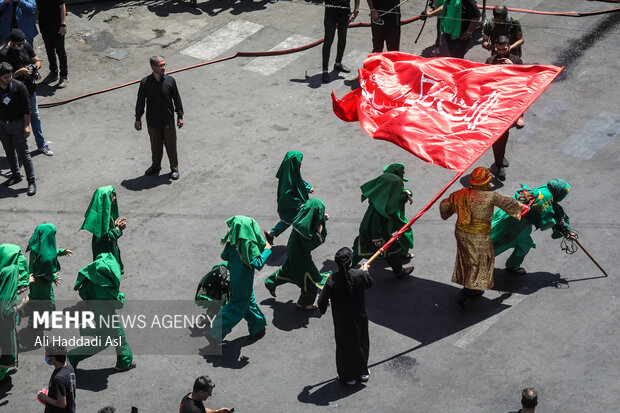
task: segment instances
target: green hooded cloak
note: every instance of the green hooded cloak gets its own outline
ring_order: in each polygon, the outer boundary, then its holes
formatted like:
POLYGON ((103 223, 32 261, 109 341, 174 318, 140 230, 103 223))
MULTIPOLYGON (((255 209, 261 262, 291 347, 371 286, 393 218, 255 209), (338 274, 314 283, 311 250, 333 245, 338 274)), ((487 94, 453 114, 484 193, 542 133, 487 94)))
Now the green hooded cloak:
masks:
POLYGON ((122 234, 121 230, 114 225, 119 216, 118 201, 112 202, 112 198, 117 195, 113 186, 105 186, 97 189, 94 194, 85 215, 85 219, 79 230, 85 229, 93 234, 92 244, 93 260, 100 254, 106 252, 113 253, 121 268, 122 273, 124 268, 117 240, 122 234))
POLYGON ((0 244, 0 269, 10 265, 17 265, 19 272, 19 278, 18 287, 27 286, 29 285, 29 277, 30 273, 28 263, 25 257, 22 253, 21 247, 13 244, 0 244))
POLYGON ((16 326, 16 320, 18 296, 17 291, 19 283, 20 269, 18 265, 11 264, 0 268, 0 380, 4 377, 7 368, 12 367, 16 367, 18 363, 18 346, 16 326))
POLYGON ((440 19, 440 28, 441 32, 450 35, 451 39, 455 40, 459 38, 461 34, 462 0, 451 0, 446 8, 445 0, 443 0, 437 6, 443 5, 442 13, 440 19))
POLYGON ((120 291, 121 273, 119 264, 112 253, 102 253, 97 256, 96 260, 79 270, 74 290, 78 291, 80 296, 84 300, 96 300, 115 301, 119 304, 114 304, 117 308, 121 308, 124 303, 124 294, 120 291))
POLYGON ((35 277, 43 277, 51 281, 55 281, 55 275, 61 268, 57 258, 58 255, 62 255, 63 251, 58 249, 56 245, 56 233, 57 229, 52 223, 46 223, 38 225, 29 241, 27 250, 31 250, 30 257, 30 269, 35 277))
POLYGON ((289 224, 292 221, 300 208, 309 198, 309 191, 313 188, 302 179, 300 170, 303 157, 302 153, 298 151, 289 151, 286 154, 277 172, 276 176, 279 180, 277 194, 277 209, 281 219, 289 224))
POLYGON ((293 283, 300 287, 302 291, 297 304, 308 305, 313 303, 319 288, 322 289, 327 278, 332 272, 320 273, 313 262, 311 252, 325 241, 327 233, 325 223, 325 206, 322 200, 313 197, 305 203, 293 221, 292 225, 294 229, 291 233, 287 246, 287 258, 283 266, 265 280, 265 285, 270 290, 274 290, 279 285, 289 282, 293 283))
POLYGON ((254 219, 240 215, 229 218, 226 222, 229 230, 221 239, 221 244, 225 245, 227 242, 236 249, 244 264, 251 266, 252 260, 264 250, 266 243, 260 232, 260 227, 254 219))

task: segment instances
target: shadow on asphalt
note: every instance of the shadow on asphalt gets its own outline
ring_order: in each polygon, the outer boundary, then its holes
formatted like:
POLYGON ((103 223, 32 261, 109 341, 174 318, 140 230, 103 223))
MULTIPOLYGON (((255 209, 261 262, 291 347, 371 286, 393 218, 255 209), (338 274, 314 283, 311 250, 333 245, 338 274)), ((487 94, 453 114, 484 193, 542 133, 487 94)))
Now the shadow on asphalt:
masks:
POLYGON ((273 311, 272 325, 280 330, 287 331, 292 331, 301 328, 306 328, 308 325, 311 318, 320 318, 321 314, 318 310, 311 311, 298 309, 292 299, 285 302, 278 301, 273 298, 269 298, 262 301, 260 304, 269 306, 273 311))
POLYGON ((286 251, 286 245, 276 245, 278 246, 273 246, 271 250, 271 254, 265 263, 269 266, 275 267, 279 267, 283 265, 286 260, 287 256, 286 251))
POLYGON ((0 407, 4 406, 4 405, 8 404, 8 400, 5 400, 7 396, 9 396, 13 387, 12 378, 9 376, 16 372, 16 368, 10 368, 5 377, 0 383, 0 407))
POLYGON ((215 367, 222 367, 232 369, 240 369, 249 364, 249 358, 246 356, 241 356, 241 349, 247 345, 253 344, 251 343, 248 336, 240 337, 232 341, 224 341, 220 355, 207 354, 212 352, 208 346, 200 350, 200 354, 202 355, 206 362, 215 367))
MULTIPOLYGON (((348 397, 357 392, 364 389, 366 386, 362 384, 358 384, 353 386, 343 385, 339 380, 335 379, 325 383, 325 382, 314 385, 305 386, 301 393, 297 397, 298 401, 308 404, 312 404, 320 406, 328 406, 332 402, 348 397), (317 386, 319 388, 314 391, 310 391, 317 386)), ((331 407, 338 408, 337 404, 331 407)))
POLYGON ((143 175, 138 177, 122 181, 121 184, 124 187, 129 190, 136 191, 140 191, 154 188, 161 185, 171 185, 171 180, 168 173, 155 176, 147 176, 143 175))
POLYGON ((105 390, 108 386, 108 380, 109 376, 118 373, 112 366, 107 368, 95 369, 89 369, 85 370, 80 368, 76 369, 76 378, 77 376, 76 384, 77 388, 96 392, 105 390))

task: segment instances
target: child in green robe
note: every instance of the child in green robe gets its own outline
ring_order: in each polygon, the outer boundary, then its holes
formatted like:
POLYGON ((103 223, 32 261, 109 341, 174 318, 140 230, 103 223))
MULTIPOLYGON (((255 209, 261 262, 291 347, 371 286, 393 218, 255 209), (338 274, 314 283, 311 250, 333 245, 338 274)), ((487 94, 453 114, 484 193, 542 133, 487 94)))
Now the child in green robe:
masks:
POLYGON ((24 283, 23 278, 20 274, 20 267, 16 264, 10 264, 5 266, 0 267, 0 382, 4 379, 9 368, 18 366, 18 354, 17 323, 17 305, 19 291, 24 292, 28 282, 24 283))
POLYGON ((288 282, 293 283, 301 288, 301 293, 296 306, 302 309, 313 310, 317 308, 314 303, 319 289, 323 288, 324 283, 331 272, 320 273, 312 259, 311 252, 325 241, 327 233, 325 226, 326 221, 329 217, 325 212, 325 206, 322 200, 314 198, 306 202, 293 221, 292 225, 294 229, 291 234, 287 246, 287 258, 284 265, 266 279, 265 284, 271 295, 276 297, 276 287, 288 282))
POLYGON ((121 273, 124 273, 124 267, 117 241, 122 235, 127 225, 125 217, 119 218, 119 213, 116 192, 113 186, 105 186, 97 189, 94 194, 85 215, 85 219, 79 230, 85 229, 93 234, 92 243, 93 261, 100 254, 106 252, 112 253, 120 265, 121 273))
POLYGON ((274 238, 278 236, 288 228, 302 206, 309 198, 309 194, 314 192, 313 187, 302 179, 300 170, 303 157, 303 153, 296 151, 290 151, 286 153, 276 175, 278 179, 277 201, 277 205, 280 221, 272 228, 265 232, 265 238, 272 245, 274 241, 274 238))

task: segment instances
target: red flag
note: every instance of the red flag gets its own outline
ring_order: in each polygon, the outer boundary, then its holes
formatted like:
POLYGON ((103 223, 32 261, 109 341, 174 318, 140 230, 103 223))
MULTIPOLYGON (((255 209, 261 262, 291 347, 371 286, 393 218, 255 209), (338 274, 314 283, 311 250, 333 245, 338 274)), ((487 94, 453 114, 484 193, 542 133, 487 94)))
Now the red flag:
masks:
POLYGON ((346 121, 360 121, 361 126, 372 138, 386 140, 398 145, 427 162, 457 171, 464 171, 506 131, 516 120, 540 95, 560 72, 563 68, 549 65, 488 65, 455 58, 426 58, 399 52, 387 52, 370 56, 359 71, 360 87, 338 100, 332 92, 333 108, 336 115, 346 121))

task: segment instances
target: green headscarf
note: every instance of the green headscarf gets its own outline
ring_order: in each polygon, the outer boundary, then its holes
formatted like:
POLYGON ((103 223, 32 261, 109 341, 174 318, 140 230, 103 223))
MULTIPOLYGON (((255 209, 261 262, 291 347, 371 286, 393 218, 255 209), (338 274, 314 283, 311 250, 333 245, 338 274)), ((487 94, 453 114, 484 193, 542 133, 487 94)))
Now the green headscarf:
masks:
POLYGON ((409 180, 405 178, 404 177, 405 169, 405 165, 402 163, 392 163, 383 167, 382 171, 385 173, 391 173, 396 175, 400 177, 404 182, 408 182, 409 180))
POLYGON ((117 202, 112 203, 112 196, 117 194, 114 187, 110 186, 101 187, 96 190, 90 202, 90 204, 85 214, 85 219, 80 229, 84 229, 90 232, 94 235, 99 238, 103 235, 107 234, 119 216, 118 206, 117 202))
POLYGON ((104 300, 117 301, 124 304, 124 294, 120 292, 121 272, 120 265, 112 253, 102 253, 97 256, 95 260, 80 270, 73 290, 79 291, 80 297, 84 300, 104 300))
POLYGON ((462 21, 461 23, 462 11, 462 0, 451 0, 447 7, 444 0, 442 13, 440 19, 440 31, 451 36, 451 39, 455 40, 459 38, 461 34, 461 29, 462 21))
POLYGON ((279 180, 277 194, 278 211, 285 211, 289 209, 297 210, 303 203, 309 199, 308 190, 304 181, 301 176, 300 168, 303 157, 302 153, 298 151, 289 151, 286 154, 277 172, 276 176, 279 180))
POLYGON ((552 179, 547 182, 547 186, 553 197, 553 202, 559 202, 563 200, 568 194, 570 190, 570 186, 567 182, 562 179, 552 179))
POLYGON ((19 287, 29 285, 29 275, 30 273, 28 263, 25 257, 22 253, 21 247, 13 244, 0 244, 0 269, 12 265, 17 265, 19 272, 19 287))
POLYGON ((308 200, 300 210, 292 223, 293 228, 303 237, 307 239, 312 239, 313 235, 317 232, 318 227, 322 224, 325 232, 325 206, 323 201, 317 198, 313 198, 308 200))
POLYGON ((57 229, 52 223, 45 223, 37 226, 28 244, 28 248, 31 252, 32 273, 36 275, 52 275, 51 280, 53 279, 53 274, 59 271, 61 268, 57 258, 56 233, 57 229))
MULTIPOLYGON (((17 292, 19 280, 19 266, 11 264, 0 269, 0 317, 7 319, 11 317, 15 311, 17 305, 18 297, 17 292)), ((4 330, 1 334, 8 334, 4 330)))
POLYGON ((387 218, 392 218, 397 212, 401 206, 401 202, 404 190, 403 179, 393 173, 383 173, 383 174, 376 178, 367 182, 360 187, 362 192, 361 201, 364 202, 367 198, 371 202, 376 210, 383 216, 387 218))
POLYGON ((246 265, 250 266, 251 261, 262 252, 266 245, 266 243, 261 234, 260 227, 254 219, 240 215, 229 218, 226 222, 228 227, 228 231, 221 239, 222 246, 228 242, 236 249, 239 254, 241 259, 246 265))

